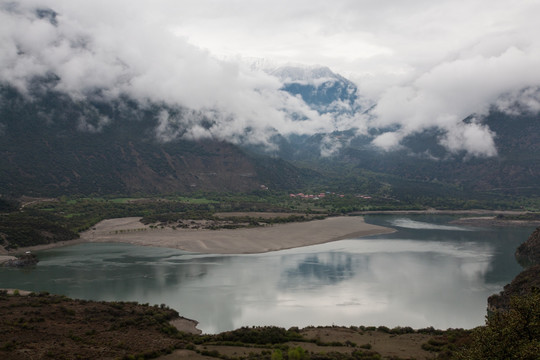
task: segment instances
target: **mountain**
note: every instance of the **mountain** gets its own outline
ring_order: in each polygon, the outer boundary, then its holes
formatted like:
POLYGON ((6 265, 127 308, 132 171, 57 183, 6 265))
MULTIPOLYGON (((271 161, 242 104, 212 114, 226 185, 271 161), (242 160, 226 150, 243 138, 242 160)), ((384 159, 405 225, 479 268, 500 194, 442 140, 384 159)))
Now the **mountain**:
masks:
MULTIPOLYGON (((341 192, 376 193, 383 189, 384 196, 407 198, 422 197, 432 198, 459 197, 464 199, 474 193, 481 197, 504 196, 528 196, 536 199, 540 190, 540 120, 538 115, 523 112, 519 115, 503 113, 494 109, 482 121, 495 133, 496 157, 471 157, 465 152, 451 153, 440 144, 441 130, 431 129, 406 137, 398 151, 381 151, 371 144, 372 140, 386 129, 372 129, 360 136, 351 127, 312 135, 283 135, 276 133, 272 139, 276 146, 272 151, 252 145, 236 145, 212 139, 193 141, 182 139, 182 119, 191 114, 187 109, 151 103, 142 104, 126 96, 107 101, 99 92, 81 99, 47 89, 47 80, 36 81, 30 94, 22 94, 7 85, 0 87, 0 194, 17 195, 108 194, 159 193, 202 191, 222 191, 245 192, 265 187, 290 191, 311 186, 339 188, 341 192), (163 115, 180 121, 162 122, 163 115)), ((360 116, 369 117, 374 104, 362 97, 354 83, 324 67, 289 67, 266 70, 281 80, 283 91, 298 97, 328 120, 348 118, 351 125, 360 116)))
POLYGON ((483 121, 496 135, 495 144, 499 155, 492 157, 472 157, 464 153, 450 153, 437 142, 441 135, 440 131, 430 130, 410 136, 403 141, 404 148, 398 151, 380 152, 366 145, 365 139, 353 140, 348 147, 340 153, 339 161, 345 162, 362 169, 391 174, 407 179, 431 182, 435 181, 444 182, 477 192, 492 192, 511 195, 537 196, 540 192, 540 135, 540 116, 531 114, 509 115, 493 109, 483 121))
MULTIPOLYGON (((315 169, 329 160, 333 168, 346 167, 350 172, 351 167, 358 172, 369 171, 396 176, 402 179, 429 183, 440 182, 475 192, 492 192, 510 195, 536 196, 540 191, 540 184, 537 180, 540 176, 540 115, 517 110, 510 115, 493 108, 482 121, 495 135, 495 144, 499 155, 492 157, 473 157, 464 152, 452 153, 439 143, 444 134, 441 130, 434 128, 410 135, 402 141, 402 147, 393 151, 382 151, 371 144, 372 140, 383 132, 396 129, 372 128, 367 134, 357 135, 353 129, 337 130, 331 133, 321 133, 310 136, 304 135, 276 136, 275 141, 280 147, 274 154, 287 160, 304 164, 308 161, 315 169)), ((330 114, 332 118, 346 115, 352 119, 362 116, 369 118, 370 112, 376 105, 361 96, 355 84, 325 67, 296 67, 288 66, 269 71, 284 83, 282 90, 302 98, 307 105, 322 114, 330 114)))
POLYGON ((183 109, 168 109, 159 105, 143 106, 126 98, 113 101, 105 101, 98 97, 92 100, 76 100, 64 94, 52 91, 38 91, 30 97, 21 94, 12 88, 4 86, 0 91, 0 193, 14 195, 107 194, 159 193, 201 191, 225 191, 244 192, 258 189, 263 185, 270 188, 295 189, 303 184, 305 173, 282 160, 260 155, 254 156, 229 143, 209 139, 197 141, 178 140, 164 141, 158 136, 159 116, 164 111, 175 112, 181 117, 183 109))
POLYGON ((270 74, 280 79, 284 84, 282 90, 296 96, 300 96, 305 103, 320 113, 345 114, 354 114, 363 110, 360 104, 361 97, 355 84, 342 76, 333 72, 327 67, 316 66, 312 67, 284 66, 271 71, 270 74))
MULTIPOLYGON (((310 160, 316 162, 323 157, 334 154, 355 137, 355 130, 348 125, 353 124, 355 117, 368 111, 373 105, 371 101, 360 94, 358 88, 353 82, 323 66, 298 66, 291 66, 271 67, 267 66, 261 67, 267 73, 279 79, 282 84, 281 90, 300 99, 311 109, 326 117, 328 122, 348 124, 343 128, 339 125, 330 133, 319 133, 314 135, 292 134, 285 136, 277 133, 272 139, 276 146, 271 155, 290 161, 301 161, 310 160)), ((264 154, 268 149, 247 144, 244 148, 264 154)), ((296 120, 302 122, 302 117, 296 120)))

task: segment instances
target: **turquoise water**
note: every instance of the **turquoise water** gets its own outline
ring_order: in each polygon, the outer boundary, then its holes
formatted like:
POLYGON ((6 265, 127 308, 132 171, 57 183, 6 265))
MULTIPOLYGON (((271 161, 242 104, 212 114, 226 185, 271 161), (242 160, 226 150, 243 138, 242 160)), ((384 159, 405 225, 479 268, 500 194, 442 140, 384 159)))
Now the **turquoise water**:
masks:
POLYGON ((517 246, 528 238, 535 228, 479 228, 456 226, 447 223, 452 217, 436 216, 381 216, 366 216, 367 222, 396 228, 397 232, 388 234, 256 255, 203 255, 162 248, 143 247, 124 244, 81 244, 39 252, 40 263, 32 269, 16 269, 0 268, 0 287, 65 294, 70 297, 98 300, 117 300, 156 304, 164 303, 179 311, 181 315, 200 321, 199 328, 205 332, 213 333, 251 325, 274 325, 283 327, 316 325, 374 325, 448 328, 453 327, 471 328, 483 324, 487 297, 501 290, 521 269, 514 259, 513 254, 517 246))

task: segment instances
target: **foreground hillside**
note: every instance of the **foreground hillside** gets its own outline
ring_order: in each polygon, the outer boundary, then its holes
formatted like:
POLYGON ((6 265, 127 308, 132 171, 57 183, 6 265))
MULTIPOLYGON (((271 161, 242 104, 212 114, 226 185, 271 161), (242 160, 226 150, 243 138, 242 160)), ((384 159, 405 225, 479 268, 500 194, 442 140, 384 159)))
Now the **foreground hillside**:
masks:
POLYGON ((172 325, 180 319, 177 312, 164 306, 119 302, 100 302, 77 300, 45 293, 22 295, 17 291, 11 294, 3 290, 0 294, 0 331, 2 338, 0 345, 0 357, 5 360, 26 358, 41 359, 71 359, 75 358, 94 359, 148 359, 162 356, 166 359, 210 359, 214 358, 237 359, 381 359, 424 359, 433 356, 427 349, 435 349, 448 341, 442 332, 431 329, 416 331, 409 328, 397 328, 392 330, 384 327, 376 328, 355 327, 349 328, 332 327, 297 329, 293 328, 287 330, 273 327, 245 328, 215 335, 199 335, 188 332, 180 331, 172 325))
POLYGON ((0 358, 7 359, 150 359, 157 358, 169 360, 192 359, 288 359, 323 360, 392 359, 535 359, 540 349, 540 334, 536 325, 540 315, 538 305, 540 294, 517 299, 510 310, 489 318, 486 326, 472 330, 450 329, 443 331, 430 328, 415 330, 405 326, 396 328, 353 326, 348 328, 331 326, 325 327, 290 328, 264 327, 243 328, 214 335, 200 335, 194 327, 191 320, 180 318, 177 312, 164 306, 119 302, 99 302, 73 299, 45 293, 23 294, 17 290, 1 290, 0 295, 0 333, 2 337, 0 344, 0 358))
POLYGON ((0 346, 0 358, 5 359, 21 359, 25 358, 44 359, 72 359, 76 358, 99 359, 111 359, 122 358, 131 354, 139 354, 155 356, 175 348, 179 340, 164 335, 168 332, 175 330, 167 321, 178 318, 176 311, 163 307, 153 307, 128 303, 110 303, 73 300, 60 296, 50 295, 45 293, 20 296, 17 290, 12 296, 3 290, 0 294, 0 310, 2 317, 0 328, 2 339, 0 346))

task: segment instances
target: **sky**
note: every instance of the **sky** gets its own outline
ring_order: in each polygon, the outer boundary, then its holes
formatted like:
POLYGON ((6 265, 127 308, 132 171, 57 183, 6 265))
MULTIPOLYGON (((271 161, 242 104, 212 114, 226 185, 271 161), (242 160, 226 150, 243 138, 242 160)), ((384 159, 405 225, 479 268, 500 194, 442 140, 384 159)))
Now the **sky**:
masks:
POLYGON ((34 0, 10 1, 0 0, 0 81, 9 83, 24 92, 32 78, 54 74, 60 78, 55 89, 82 99, 95 89, 105 89, 103 95, 112 98, 125 94, 143 102, 157 102, 190 109, 180 118, 166 111, 160 113, 156 136, 168 141, 178 136, 189 138, 214 137, 238 143, 246 142, 271 145, 272 135, 329 133, 353 128, 361 135, 371 128, 393 128, 372 140, 374 145, 386 150, 399 149, 403 137, 435 127, 443 132, 438 141, 451 152, 466 152, 473 156, 496 156, 496 135, 481 121, 492 105, 511 113, 518 103, 522 111, 540 112, 540 21, 540 0, 522 0, 510 3, 506 0, 431 1, 425 0, 287 0, 262 1, 258 0, 101 0, 85 1, 63 0, 34 0), (280 91, 282 81, 249 65, 255 60, 275 66, 294 64, 326 66, 356 83, 363 97, 377 104, 369 117, 361 114, 339 118, 315 112, 299 99, 280 91), (58 15, 54 19, 36 17, 36 9, 53 9, 58 15), (202 118, 213 119, 211 129, 201 125, 202 118), (475 115, 469 123, 462 122, 468 115, 475 115), (305 120, 296 122, 299 113, 305 120), (177 132, 182 126, 188 131, 177 132))

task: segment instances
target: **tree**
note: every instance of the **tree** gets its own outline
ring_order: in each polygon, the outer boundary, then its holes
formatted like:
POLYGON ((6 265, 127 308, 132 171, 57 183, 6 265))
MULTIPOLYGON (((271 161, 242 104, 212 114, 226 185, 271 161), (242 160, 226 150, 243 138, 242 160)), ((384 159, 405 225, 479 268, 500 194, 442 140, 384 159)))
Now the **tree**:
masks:
POLYGON ((306 354, 304 349, 300 347, 295 347, 297 348, 291 349, 288 352, 288 359, 291 360, 302 360, 306 359, 306 354))
POLYGON ((279 349, 277 349, 272 353, 271 360, 283 360, 283 355, 281 350, 279 349))

